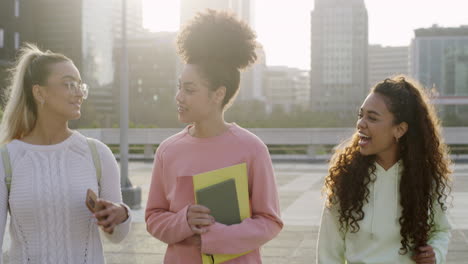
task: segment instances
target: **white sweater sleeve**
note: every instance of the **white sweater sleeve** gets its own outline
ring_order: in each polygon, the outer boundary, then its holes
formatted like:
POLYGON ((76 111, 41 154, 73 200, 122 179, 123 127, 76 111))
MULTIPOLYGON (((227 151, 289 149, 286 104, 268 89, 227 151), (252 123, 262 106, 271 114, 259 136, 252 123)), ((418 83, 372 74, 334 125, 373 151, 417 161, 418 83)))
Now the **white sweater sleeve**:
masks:
POLYGON ((435 209, 434 220, 434 225, 431 234, 429 238, 428 244, 432 246, 435 252, 436 256, 436 264, 442 264, 446 263, 446 257, 451 236, 451 226, 448 220, 447 212, 443 210, 437 202, 435 202, 434 209, 435 209))
MULTIPOLYGON (((0 156, 0 249, 2 253, 3 251, 3 243, 6 224, 7 215, 8 211, 8 194, 5 182, 5 174, 3 162, 0 156)), ((0 264, 4 263, 3 262, 3 253, 1 257, 0 255, 0 264)))
POLYGON ((328 208, 324 206, 322 214, 321 222, 319 230, 319 234, 317 246, 316 259, 316 263, 321 264, 345 264, 345 244, 344 235, 342 231, 340 231, 340 225, 338 219, 338 212, 332 208, 328 208))
POLYGON ((105 200, 124 205, 127 209, 128 214, 129 216, 126 221, 116 226, 112 234, 109 234, 105 232, 101 232, 113 243, 118 243, 122 241, 128 234, 130 230, 131 220, 131 212, 129 208, 122 202, 121 185, 120 180, 120 171, 118 165, 114 156, 110 149, 104 144, 98 141, 97 147, 101 162, 102 173, 100 185, 100 198, 105 200))

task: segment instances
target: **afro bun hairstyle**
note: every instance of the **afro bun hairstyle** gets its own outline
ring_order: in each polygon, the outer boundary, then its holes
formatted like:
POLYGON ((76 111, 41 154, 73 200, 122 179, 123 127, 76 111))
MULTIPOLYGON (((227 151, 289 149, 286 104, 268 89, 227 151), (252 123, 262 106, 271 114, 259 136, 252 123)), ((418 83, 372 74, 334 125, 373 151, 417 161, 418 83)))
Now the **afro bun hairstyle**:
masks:
POLYGON ((256 41, 256 35, 248 24, 238 19, 230 12, 207 9, 206 11, 200 12, 181 29, 177 39, 177 44, 178 52, 182 58, 186 63, 197 64, 222 64, 239 70, 243 69, 252 64, 256 61, 257 57, 255 50, 257 46, 256 41))

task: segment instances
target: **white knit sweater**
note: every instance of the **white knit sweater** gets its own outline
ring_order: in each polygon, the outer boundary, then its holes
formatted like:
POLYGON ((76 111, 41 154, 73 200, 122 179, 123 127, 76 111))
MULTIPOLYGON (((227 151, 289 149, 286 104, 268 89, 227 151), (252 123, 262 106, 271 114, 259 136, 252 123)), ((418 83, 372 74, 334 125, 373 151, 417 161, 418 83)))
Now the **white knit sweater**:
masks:
MULTIPOLYGON (((71 136, 61 143, 53 145, 31 145, 15 139, 7 145, 10 156, 13 174, 10 193, 8 198, 3 164, 0 160, 0 247, 3 240, 7 215, 10 211, 10 224, 9 229, 11 238, 10 263, 39 263, 44 264, 61 263, 74 264, 91 263, 96 264, 105 263, 100 235, 101 232, 111 241, 117 243, 123 240, 129 232, 131 217, 115 228, 112 235, 100 231, 85 203, 86 192, 89 187, 98 193, 98 186, 95 167, 93 161, 91 151, 84 136, 75 131, 71 136)), ((117 163, 110 149, 99 141, 97 147, 102 167, 100 198, 118 203, 122 202, 120 183, 120 176, 117 163)))

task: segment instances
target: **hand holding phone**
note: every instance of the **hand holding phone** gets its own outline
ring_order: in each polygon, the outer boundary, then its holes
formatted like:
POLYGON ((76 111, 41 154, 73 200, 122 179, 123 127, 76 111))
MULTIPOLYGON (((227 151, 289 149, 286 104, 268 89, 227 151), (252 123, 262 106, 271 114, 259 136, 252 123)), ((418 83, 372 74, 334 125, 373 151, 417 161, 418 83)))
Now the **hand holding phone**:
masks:
MULTIPOLYGON (((98 198, 96 194, 92 189, 88 189, 87 191, 86 200, 86 205, 91 212, 95 213, 105 208, 104 207, 101 203, 98 203, 98 198)), ((101 220, 103 219, 99 219, 97 220, 101 220)))

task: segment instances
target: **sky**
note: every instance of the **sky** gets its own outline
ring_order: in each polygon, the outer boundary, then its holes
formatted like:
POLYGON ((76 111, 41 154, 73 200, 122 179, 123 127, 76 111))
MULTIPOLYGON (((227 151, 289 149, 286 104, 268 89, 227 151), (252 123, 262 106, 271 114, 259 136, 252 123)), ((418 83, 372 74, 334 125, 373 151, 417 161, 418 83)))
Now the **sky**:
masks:
MULTIPOLYGON (((424 27, 430 27, 434 24, 445 27, 457 27, 461 25, 468 25, 468 0, 365 0, 369 21, 369 44, 380 44, 384 46, 405 46, 409 45, 414 35, 414 29, 424 27)), ((265 47, 267 65, 283 65, 303 69, 310 69, 310 13, 314 7, 314 0, 255 0, 255 10, 253 26, 257 33, 259 42, 265 47)), ((143 26, 153 31, 177 31, 179 27, 179 15, 180 5, 179 0, 143 0, 143 26)))

